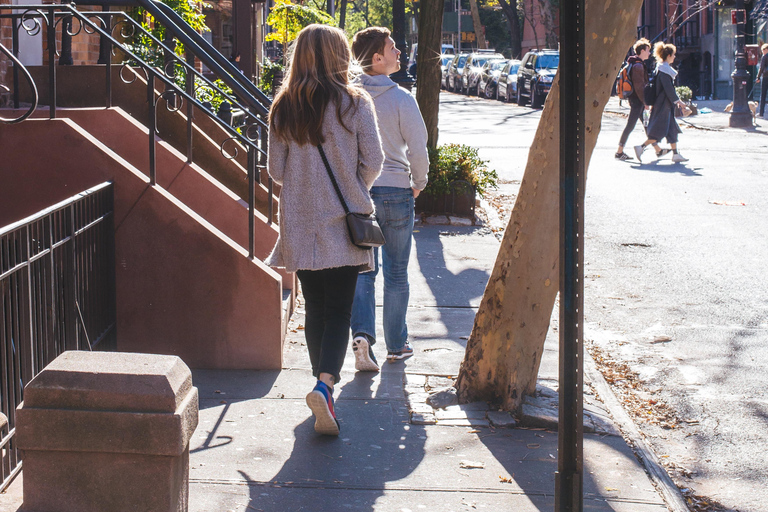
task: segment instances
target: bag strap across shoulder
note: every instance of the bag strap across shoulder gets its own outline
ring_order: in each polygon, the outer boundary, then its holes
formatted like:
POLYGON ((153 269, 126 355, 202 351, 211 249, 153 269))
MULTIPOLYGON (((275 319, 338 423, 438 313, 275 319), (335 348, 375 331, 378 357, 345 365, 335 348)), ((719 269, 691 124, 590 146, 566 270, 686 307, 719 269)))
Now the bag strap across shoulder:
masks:
POLYGON ((321 144, 318 144, 317 147, 319 151, 324 164, 332 183, 346 214, 350 213, 331 168, 325 153, 321 144))

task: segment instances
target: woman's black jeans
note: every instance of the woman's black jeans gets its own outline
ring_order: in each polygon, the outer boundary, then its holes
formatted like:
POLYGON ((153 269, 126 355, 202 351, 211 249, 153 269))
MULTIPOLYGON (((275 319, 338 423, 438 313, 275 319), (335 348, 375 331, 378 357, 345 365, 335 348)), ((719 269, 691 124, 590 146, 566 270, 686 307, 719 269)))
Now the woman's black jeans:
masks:
POLYGON ((334 378, 334 382, 340 382, 340 371, 343 365, 349 340, 351 313, 359 270, 356 265, 336 268, 317 270, 300 270, 296 272, 301 285, 305 301, 306 316, 305 321, 305 335, 313 374, 316 378, 322 373, 330 373, 334 378))

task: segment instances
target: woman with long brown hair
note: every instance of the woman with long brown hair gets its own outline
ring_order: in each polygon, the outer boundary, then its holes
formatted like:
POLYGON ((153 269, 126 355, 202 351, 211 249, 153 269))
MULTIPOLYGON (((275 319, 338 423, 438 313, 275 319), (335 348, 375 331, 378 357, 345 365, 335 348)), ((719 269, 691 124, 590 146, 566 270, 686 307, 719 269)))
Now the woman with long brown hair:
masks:
POLYGON ((349 83, 350 49, 344 33, 335 27, 311 24, 300 32, 293 45, 286 78, 272 105, 270 116, 268 171, 271 177, 282 186, 279 209, 279 238, 267 263, 297 273, 305 300, 305 335, 313 373, 318 379, 315 387, 307 396, 307 403, 315 416, 315 430, 321 434, 338 435, 339 427, 334 408, 333 387, 339 380, 349 338, 351 312, 358 274, 373 269, 373 252, 353 245, 348 233, 344 211, 321 157, 323 150, 350 212, 370 213, 375 209, 368 191, 380 173, 384 158, 373 104, 369 94, 349 83))

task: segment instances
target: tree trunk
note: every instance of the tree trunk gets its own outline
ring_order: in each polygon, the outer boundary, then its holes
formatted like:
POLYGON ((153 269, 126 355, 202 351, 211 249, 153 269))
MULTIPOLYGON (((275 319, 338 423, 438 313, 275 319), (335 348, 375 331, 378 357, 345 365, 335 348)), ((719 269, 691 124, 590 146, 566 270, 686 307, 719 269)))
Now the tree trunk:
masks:
POLYGON ((539 6, 540 17, 545 29, 545 37, 547 48, 552 49, 558 49, 558 38, 554 28, 554 17, 553 6, 550 0, 538 0, 539 6))
POLYGON ((480 20, 479 11, 478 7, 477 0, 469 0, 474 29, 478 49, 487 49, 484 30, 483 26, 480 20))
POLYGON ((509 25, 511 37, 510 35, 511 58, 516 59, 520 59, 522 56, 522 37, 519 12, 516 6, 516 0, 512 0, 515 5, 511 5, 505 0, 499 0, 500 5, 509 25))
POLYGON ((441 74, 441 62, 442 24, 444 4, 444 0, 421 0, 419 8, 419 22, 418 26, 419 44, 417 59, 417 83, 416 98, 428 132, 428 148, 436 148, 438 139, 438 120, 441 74))
POLYGON ((339 28, 344 29, 345 27, 346 15, 348 0, 341 0, 339 19, 339 28))
MULTIPOLYGON (((461 403, 482 400, 500 404, 507 410, 515 410, 521 405, 524 395, 534 392, 545 339, 559 284, 558 258, 559 254, 559 73, 547 99, 529 155, 523 180, 490 278, 477 314, 457 383, 461 403)), ((586 31, 586 136, 585 145, 587 166, 599 132, 602 113, 608 100, 617 71, 636 35, 636 20, 643 0, 587 0, 585 9, 586 31)))

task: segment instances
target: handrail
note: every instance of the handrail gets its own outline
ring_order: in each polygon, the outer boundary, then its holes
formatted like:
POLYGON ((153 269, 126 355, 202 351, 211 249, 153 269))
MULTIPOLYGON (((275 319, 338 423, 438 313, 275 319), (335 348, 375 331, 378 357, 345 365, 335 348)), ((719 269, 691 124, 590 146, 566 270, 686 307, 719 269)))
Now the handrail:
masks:
MULTIPOLYGON (((90 11, 84 14, 71 5, 56 4, 34 5, 5 5, 0 5, 0 12, 10 10, 13 14, 0 16, 4 18, 9 17, 13 20, 14 31, 22 28, 30 34, 42 30, 41 18, 47 24, 48 44, 50 95, 50 119, 56 118, 56 97, 55 30, 57 25, 63 22, 62 29, 68 36, 75 36, 83 30, 88 34, 97 34, 112 48, 118 48, 130 61, 138 64, 146 79, 149 110, 149 176, 151 185, 156 185, 156 110, 160 100, 165 100, 167 109, 172 112, 181 110, 181 101, 187 100, 188 150, 188 160, 191 161, 192 139, 192 105, 196 106, 224 130, 228 136, 219 146, 223 156, 230 159, 236 158, 239 152, 237 144, 233 145, 234 151, 224 149, 229 141, 238 142, 247 149, 249 232, 249 255, 253 259, 255 251, 254 225, 255 205, 255 189, 257 169, 265 169, 267 124, 257 116, 266 109, 227 72, 219 77, 230 85, 238 99, 229 96, 194 68, 194 64, 187 63, 125 13, 112 11, 90 11), (196 98, 195 79, 203 81, 208 86, 218 91, 233 104, 240 105, 239 98, 252 109, 246 109, 249 122, 239 131, 220 119, 196 98), (124 23, 152 40, 170 60, 160 70, 139 57, 130 45, 115 38, 111 32, 124 23), (182 88, 175 82, 177 64, 185 74, 186 89, 182 88), (165 90, 156 98, 155 81, 164 84, 165 90), (121 15, 124 19, 113 25, 112 19, 121 15), (76 19, 79 25, 77 30, 73 30, 72 23, 76 19), (24 14, 17 14, 13 12, 20 11, 24 14)), ((124 62, 119 75, 123 82, 132 83, 139 76, 128 62, 124 62), (122 74, 126 67, 134 73, 133 81, 126 79, 122 74)), ((273 182, 270 177, 267 184, 268 200, 268 223, 273 221, 273 182)), ((107 107, 111 106, 111 59, 106 61, 107 107)), ((180 40, 194 56, 206 53, 187 38, 181 36, 180 40)), ((132 32, 128 34, 121 32, 121 36, 131 36, 132 32)))
MULTIPOLYGON (((0 123, 9 124, 14 124, 23 121, 32 115, 37 108, 39 97, 37 89, 31 75, 24 65, 5 46, 0 43, 0 51, 8 57, 14 63, 14 67, 18 66, 22 71, 33 93, 34 100, 27 112, 17 118, 5 118, 0 115, 0 123)), ((0 83, 0 88, 2 88, 9 92, 9 89, 0 83)))
POLYGON ((120 6, 137 6, 146 10, 158 21, 173 33, 185 47, 201 50, 194 55, 228 85, 237 95, 247 98, 252 97, 254 101, 249 101, 252 111, 267 117, 271 103, 270 98, 259 89, 203 37, 193 29, 171 8, 162 2, 153 0, 82 0, 78 5, 120 6))

